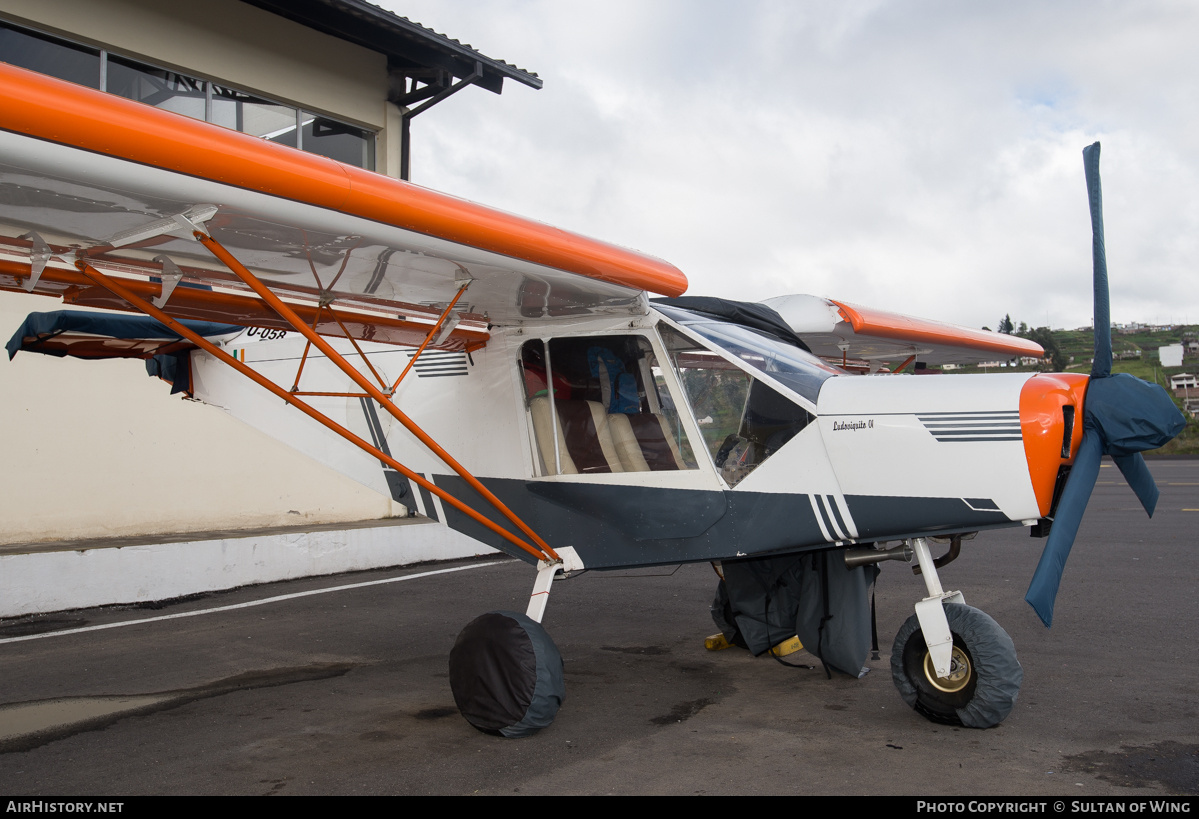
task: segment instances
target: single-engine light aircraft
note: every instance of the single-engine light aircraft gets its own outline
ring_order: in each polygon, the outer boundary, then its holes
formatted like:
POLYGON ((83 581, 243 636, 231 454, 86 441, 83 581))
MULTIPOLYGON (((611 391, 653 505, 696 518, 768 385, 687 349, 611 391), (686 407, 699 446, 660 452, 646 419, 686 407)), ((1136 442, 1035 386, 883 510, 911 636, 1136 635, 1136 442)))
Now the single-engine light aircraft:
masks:
POLYGON ((1095 238, 1096 354, 1092 374, 895 375, 909 366, 1042 355, 1040 346, 1017 337, 915 319, 812 296, 785 296, 760 304, 685 296, 686 276, 667 262, 203 122, 0 63, 0 287, 117 312, 34 312, 7 348, 81 357, 137 357, 180 392, 214 406, 436 521, 531 564, 533 589, 527 612, 486 613, 466 626, 450 655, 451 687, 462 714, 480 730, 521 737, 550 724, 562 699, 562 660, 541 622, 554 578, 584 571, 711 560, 722 572, 712 613, 727 639, 761 653, 794 635, 829 668, 859 676, 871 641, 868 590, 881 560, 915 558, 927 592, 895 640, 893 678, 906 702, 929 719, 986 728, 1003 720, 1016 700, 1022 674, 1011 639, 995 621, 940 585, 937 567, 957 555, 963 537, 996 527, 1027 526, 1049 538, 1027 598, 1048 626, 1057 585, 1103 453, 1112 455, 1150 514, 1158 493, 1138 452, 1159 446, 1182 429, 1182 416, 1161 388, 1112 374, 1096 143, 1084 152, 1095 238), (948 554, 934 560, 932 539, 949 541, 948 554))

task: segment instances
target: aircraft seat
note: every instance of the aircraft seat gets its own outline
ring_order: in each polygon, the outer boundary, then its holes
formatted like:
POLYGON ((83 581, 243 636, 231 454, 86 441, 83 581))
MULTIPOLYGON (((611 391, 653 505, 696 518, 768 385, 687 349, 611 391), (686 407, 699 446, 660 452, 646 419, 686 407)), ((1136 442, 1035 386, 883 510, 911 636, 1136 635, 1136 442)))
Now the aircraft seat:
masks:
POLYGON ((636 413, 632 414, 616 413, 608 416, 608 422, 615 445, 625 471, 634 472, 675 470, 684 468, 677 445, 663 416, 652 413, 636 413))
MULTIPOLYGON (((609 415, 599 401, 573 400, 555 400, 554 405, 557 411, 558 454, 563 474, 619 473, 626 471, 613 439, 611 420, 614 416, 609 415)), ((539 449, 548 474, 558 474, 555 468, 553 421, 548 397, 542 396, 532 399, 528 405, 539 449)))

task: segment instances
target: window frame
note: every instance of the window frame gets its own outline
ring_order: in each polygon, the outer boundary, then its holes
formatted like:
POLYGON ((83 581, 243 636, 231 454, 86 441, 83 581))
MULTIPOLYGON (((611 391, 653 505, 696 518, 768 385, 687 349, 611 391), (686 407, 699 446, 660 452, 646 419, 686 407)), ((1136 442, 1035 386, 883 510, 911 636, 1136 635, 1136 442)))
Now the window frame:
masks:
MULTIPOLYGON (((664 324, 746 374, 752 380, 759 380, 810 414, 813 418, 806 427, 817 427, 819 416, 815 403, 799 394, 793 389, 771 377, 769 373, 758 370, 697 332, 691 331, 687 326, 662 313, 655 311, 660 320, 653 327, 663 350, 668 349, 665 341, 658 332, 658 327, 664 324)), ((692 422, 698 431, 698 416, 689 394, 679 381, 673 361, 667 352, 667 360, 671 362, 671 373, 686 404, 692 422)), ((731 490, 736 488, 725 480, 722 469, 716 467, 713 456, 701 434, 697 439, 701 442, 701 449, 705 452, 708 466, 713 470, 723 486, 731 490)), ((744 420, 745 406, 749 400, 749 391, 747 390, 741 416, 744 420)), ((715 324, 728 323, 713 319, 715 324)))
MULTIPOLYGON (((528 467, 533 480, 559 480, 613 483, 643 482, 648 477, 703 475, 702 482, 719 476, 712 464, 710 455, 702 458, 696 448, 696 441, 705 449, 690 403, 686 398, 656 326, 631 328, 627 327, 607 328, 585 333, 554 333, 550 331, 525 335, 513 348, 516 366, 513 370, 518 381, 518 396, 522 418, 528 433, 530 463, 528 467), (553 408, 553 360, 549 345, 555 340, 606 337, 633 337, 645 340, 657 360, 676 411, 681 420, 686 443, 697 465, 675 470, 628 472, 563 474, 549 471, 543 460, 530 412, 530 399, 527 393, 523 356, 524 346, 533 340, 541 342, 547 362, 546 374, 547 392, 553 408), (684 395, 681 403, 678 397, 684 395)), ((557 451, 557 411, 551 413, 557 451)), ((639 373, 638 380, 644 381, 639 373)))
POLYGON ((363 165, 350 165, 377 173, 379 131, 362 127, 351 122, 298 105, 284 102, 188 71, 183 71, 109 49, 0 18, 0 27, 52 44, 73 49, 97 53, 99 60, 97 84, 84 86, 156 108, 161 107, 112 92, 108 89, 109 61, 110 57, 131 70, 143 69, 168 73, 184 79, 204 85, 204 118, 197 117, 162 108, 173 113, 220 127, 230 127, 214 121, 214 86, 251 98, 255 102, 295 110, 295 146, 237 129, 232 130, 319 156, 332 157, 304 147, 303 132, 306 122, 313 123, 317 120, 325 120, 366 135, 363 139, 365 160, 363 165))

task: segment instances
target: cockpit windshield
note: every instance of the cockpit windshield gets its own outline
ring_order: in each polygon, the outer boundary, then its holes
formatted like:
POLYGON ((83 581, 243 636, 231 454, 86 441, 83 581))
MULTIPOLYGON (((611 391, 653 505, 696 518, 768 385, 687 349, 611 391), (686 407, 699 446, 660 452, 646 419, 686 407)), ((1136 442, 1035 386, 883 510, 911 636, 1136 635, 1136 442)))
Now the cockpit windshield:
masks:
MULTIPOLYGON (((734 487, 808 426, 814 417, 794 398, 784 395, 773 386, 709 348, 707 344, 685 335, 663 321, 658 329, 701 435, 704 446, 712 457, 713 464, 728 485, 734 487)), ((762 369, 759 363, 752 363, 753 368, 762 369)), ((762 362, 765 356, 755 353, 762 362)))
POLYGON ((759 331, 728 322, 714 321, 705 316, 677 308, 657 306, 662 312, 740 359, 753 369, 768 375, 815 404, 823 381, 842 372, 806 351, 782 342, 759 331))

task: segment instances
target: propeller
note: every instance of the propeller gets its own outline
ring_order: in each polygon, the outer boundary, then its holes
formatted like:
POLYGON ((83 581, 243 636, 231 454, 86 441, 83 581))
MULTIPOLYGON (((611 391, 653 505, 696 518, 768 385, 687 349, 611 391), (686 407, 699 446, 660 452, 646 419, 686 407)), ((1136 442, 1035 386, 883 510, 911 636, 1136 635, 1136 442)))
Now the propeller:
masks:
POLYGON ((1099 170, 1100 144, 1096 142, 1082 150, 1093 233, 1094 359, 1084 402, 1082 440, 1061 496, 1046 544, 1025 598, 1048 628, 1052 624, 1054 604, 1066 561, 1099 472, 1101 457, 1109 454, 1151 518, 1160 494, 1140 452, 1161 447, 1185 428, 1185 418, 1163 388, 1127 374, 1112 374, 1109 292, 1102 217, 1102 199, 1099 170))

